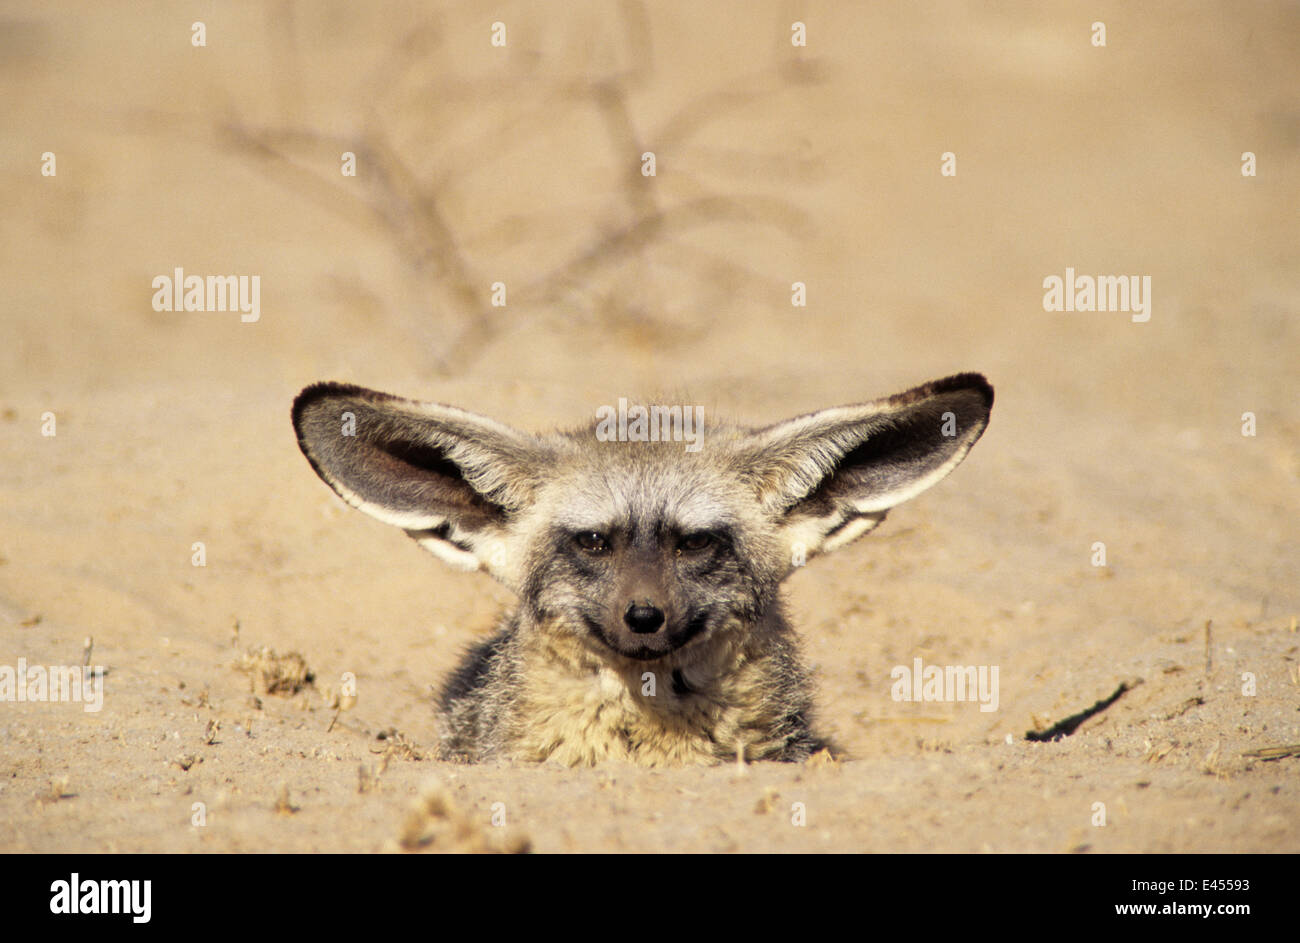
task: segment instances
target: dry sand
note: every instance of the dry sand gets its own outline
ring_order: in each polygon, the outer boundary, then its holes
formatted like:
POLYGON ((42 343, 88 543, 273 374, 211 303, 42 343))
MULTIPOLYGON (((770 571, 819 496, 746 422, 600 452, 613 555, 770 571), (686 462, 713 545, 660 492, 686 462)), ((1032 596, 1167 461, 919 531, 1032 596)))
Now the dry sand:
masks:
POLYGON ((207 8, 205 49, 191 46, 192 10, 159 4, 6 4, 0 30, 6 207, 0 226, 0 664, 81 665, 86 637, 107 674, 101 712, 70 703, 0 703, 0 851, 370 851, 396 847, 421 784, 435 775, 452 810, 428 848, 530 847, 536 851, 1294 851, 1300 848, 1300 756, 1267 761, 1246 752, 1300 742, 1300 431, 1295 363, 1300 346, 1300 7, 1285 3, 848 5, 763 3, 535 5, 509 2, 489 17, 470 1, 427 11, 379 4, 221 4, 207 8), (758 422, 879 395, 958 370, 982 370, 998 389, 990 430, 952 478, 894 513, 873 535, 800 571, 788 582, 790 609, 817 672, 822 720, 852 755, 840 765, 665 770, 447 766, 426 757, 436 739, 429 691, 510 599, 487 576, 455 574, 396 531, 341 506, 298 453, 287 410, 302 385, 332 378, 464 406, 531 430, 583 421, 620 396, 661 394, 758 422), (261 314, 153 311, 151 279, 174 271, 260 276, 261 314), (919 656, 928 664, 999 666, 1000 704, 895 702, 889 672, 919 656), (1043 311, 1044 277, 1078 273, 1151 275, 1152 315, 1043 311), (267 693, 239 661, 259 647, 302 654, 315 679, 295 692, 267 693), (1140 679, 1140 683, 1057 743, 1024 739, 1140 679), (333 708, 347 672, 357 677, 356 705, 333 708), (489 46, 492 17, 507 22, 507 47, 489 46), (486 303, 494 281, 509 286, 505 309, 486 303), (790 46, 792 21, 807 22, 808 47, 790 46), (357 177, 340 174, 341 152, 358 154, 357 177), (642 152, 656 152, 657 177, 639 175, 642 152), (808 306, 791 307, 792 282, 807 283, 808 306), (1090 44, 1094 20, 1107 23, 1107 47, 1090 44), (1258 176, 1241 175, 1242 152, 1256 153, 1258 176), (42 153, 55 153, 57 177, 41 176, 42 153), (939 174, 945 151, 956 153, 957 176, 939 174))

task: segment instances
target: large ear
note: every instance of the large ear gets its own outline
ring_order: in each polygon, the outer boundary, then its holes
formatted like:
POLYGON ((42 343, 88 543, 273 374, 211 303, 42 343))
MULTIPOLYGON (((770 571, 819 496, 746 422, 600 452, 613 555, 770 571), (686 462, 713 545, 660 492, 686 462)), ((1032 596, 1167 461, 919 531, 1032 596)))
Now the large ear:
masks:
POLYGON ((450 406, 417 402, 354 386, 322 382, 304 389, 294 402, 292 416, 300 447, 319 476, 351 505, 384 522, 399 527, 440 558, 463 570, 486 569, 510 585, 503 541, 509 516, 529 502, 535 470, 546 458, 547 446, 541 441, 486 418, 450 406))
POLYGON ((782 521, 791 545, 808 554, 836 549, 872 529, 893 506, 911 498, 940 481, 958 465, 983 432, 989 419, 994 394, 991 385, 980 374, 959 374, 875 402, 829 409, 799 417, 754 432, 744 448, 753 481, 768 512, 782 521))

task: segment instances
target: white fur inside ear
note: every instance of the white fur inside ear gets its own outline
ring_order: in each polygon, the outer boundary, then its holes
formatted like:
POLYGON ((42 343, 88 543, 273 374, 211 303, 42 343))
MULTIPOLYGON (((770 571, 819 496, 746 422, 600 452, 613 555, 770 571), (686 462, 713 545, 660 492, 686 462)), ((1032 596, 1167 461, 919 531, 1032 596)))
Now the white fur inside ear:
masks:
POLYGON ((446 516, 417 512, 405 512, 366 500, 338 480, 335 476, 322 473, 322 477, 339 495, 347 504, 384 523, 409 530, 430 530, 442 525, 446 516))
POLYGON ((832 551, 849 543, 873 529, 882 521, 885 515, 881 514, 858 518, 851 521, 831 536, 827 538, 821 549, 825 552, 832 551))
MULTIPOLYGON (((826 531, 833 527, 833 521, 830 517, 822 519, 806 519, 785 529, 792 559, 810 557, 821 549, 826 531)), ((801 565, 795 562, 795 566, 801 565)))
POLYGON ((475 554, 457 547, 446 540, 431 535, 421 536, 411 535, 418 544, 448 564, 457 569, 466 572, 473 572, 479 570, 482 563, 475 554))
POLYGON ((886 511, 895 506, 909 500, 932 487, 949 475, 964 459, 972 444, 967 444, 955 451, 947 461, 924 475, 914 479, 901 486, 879 494, 866 496, 854 502, 853 506, 858 512, 869 513, 886 511))
POLYGON ((805 519, 787 528, 787 538, 793 566, 802 565, 793 562, 796 558, 806 559, 817 553, 829 552, 847 544, 875 528, 887 516, 881 512, 854 519, 836 530, 841 521, 840 515, 829 515, 825 517, 805 519))

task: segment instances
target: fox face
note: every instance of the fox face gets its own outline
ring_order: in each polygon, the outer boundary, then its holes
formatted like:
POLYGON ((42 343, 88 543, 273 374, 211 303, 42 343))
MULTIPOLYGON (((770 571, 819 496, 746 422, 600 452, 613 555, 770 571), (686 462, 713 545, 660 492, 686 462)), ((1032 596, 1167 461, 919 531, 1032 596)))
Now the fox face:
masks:
POLYGON ((512 538, 524 549, 524 571, 518 585, 521 602, 537 622, 559 625, 584 637, 596 650, 617 660, 653 662, 675 654, 674 663, 681 663, 690 647, 706 648, 711 636, 732 623, 752 624, 770 604, 780 578, 784 553, 778 533, 755 508, 746 488, 709 453, 690 454, 670 443, 602 443, 594 452, 584 445, 582 432, 570 439, 568 461, 557 461, 553 478, 537 483, 537 503, 518 517, 512 538))
POLYGON ((758 429, 716 422, 693 452, 672 441, 606 441, 596 425, 543 436, 529 435, 473 413, 339 384, 317 384, 302 391, 292 410, 300 446, 316 471, 347 503, 403 530, 441 559, 463 569, 486 571, 518 594, 519 606, 499 636, 472 652, 443 692, 444 722, 462 728, 444 734, 464 757, 521 753, 510 745, 534 741, 526 756, 589 759, 617 755, 636 761, 734 756, 730 735, 751 736, 755 755, 792 760, 818 742, 808 731, 806 681, 779 600, 780 583, 797 567, 866 533, 894 506, 943 479, 962 459, 987 426, 993 391, 981 375, 962 374, 873 402, 824 410, 758 429), (524 709, 530 677, 544 674, 551 689, 573 685, 572 704, 603 703, 605 716, 622 718, 602 732, 575 714, 566 728, 566 700, 548 704, 557 729, 530 738, 529 725, 548 722, 524 709), (668 691, 643 698, 636 687, 647 676, 664 677, 668 691), (621 746, 574 742, 584 737, 613 737, 621 746))

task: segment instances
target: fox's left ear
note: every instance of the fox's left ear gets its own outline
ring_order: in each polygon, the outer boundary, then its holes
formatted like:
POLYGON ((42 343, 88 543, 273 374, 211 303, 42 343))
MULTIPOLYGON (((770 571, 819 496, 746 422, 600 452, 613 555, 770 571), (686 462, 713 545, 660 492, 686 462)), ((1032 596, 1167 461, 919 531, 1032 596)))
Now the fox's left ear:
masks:
POLYGON ((348 503, 380 521, 403 528, 417 542, 443 560, 461 569, 485 569, 508 586, 516 586, 521 562, 505 553, 509 519, 531 500, 537 470, 554 460, 548 444, 479 415, 441 404, 417 402, 350 385, 321 382, 305 389, 295 400, 292 416, 300 447, 318 475, 348 503))
POLYGON ((946 477, 962 460, 988 425, 994 391, 983 375, 968 373, 934 381, 888 398, 864 404, 829 409, 795 418, 754 432, 744 448, 750 476, 767 511, 781 520, 792 546, 800 545, 808 555, 838 548, 875 527, 890 508, 917 495, 946 477))

